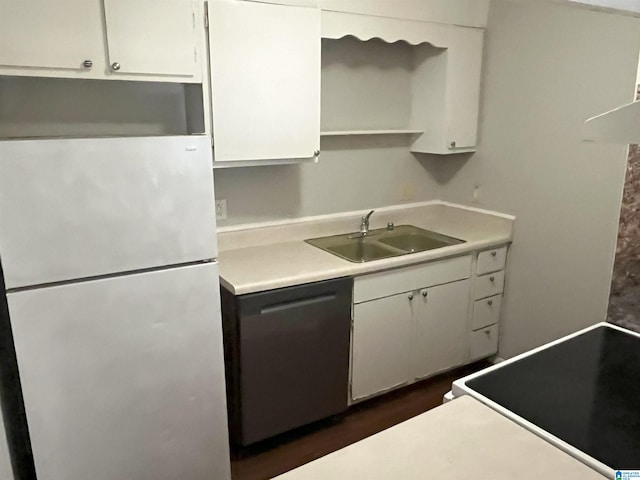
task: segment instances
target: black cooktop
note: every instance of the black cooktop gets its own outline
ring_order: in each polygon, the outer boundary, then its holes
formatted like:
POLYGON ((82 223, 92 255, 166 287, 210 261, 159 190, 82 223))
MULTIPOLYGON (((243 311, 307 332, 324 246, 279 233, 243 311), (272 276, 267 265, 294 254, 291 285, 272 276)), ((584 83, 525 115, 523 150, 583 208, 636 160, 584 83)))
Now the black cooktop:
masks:
POLYGON ((607 327, 600 327, 466 382, 467 386, 509 410, 613 469, 640 469, 640 337, 607 327))

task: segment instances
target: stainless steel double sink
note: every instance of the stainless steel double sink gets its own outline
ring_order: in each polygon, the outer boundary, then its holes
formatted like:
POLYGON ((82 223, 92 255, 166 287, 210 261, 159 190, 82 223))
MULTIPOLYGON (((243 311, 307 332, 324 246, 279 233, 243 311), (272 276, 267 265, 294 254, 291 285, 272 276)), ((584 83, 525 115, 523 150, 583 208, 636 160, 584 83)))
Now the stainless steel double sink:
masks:
POLYGON ((459 239, 427 230, 411 225, 400 225, 395 227, 370 230, 365 234, 358 232, 304 240, 310 244, 351 262, 360 263, 435 249, 457 244, 464 243, 464 240, 459 239))

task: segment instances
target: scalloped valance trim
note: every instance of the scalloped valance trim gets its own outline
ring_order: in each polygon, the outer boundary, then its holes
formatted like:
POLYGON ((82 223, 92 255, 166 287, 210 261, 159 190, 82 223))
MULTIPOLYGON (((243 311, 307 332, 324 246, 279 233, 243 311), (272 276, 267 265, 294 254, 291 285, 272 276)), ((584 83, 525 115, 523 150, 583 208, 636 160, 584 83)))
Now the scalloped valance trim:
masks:
POLYGON ((326 12, 322 11, 322 37, 336 40, 347 37, 353 37, 365 42, 376 39, 389 43, 403 42, 413 46, 428 44, 438 48, 446 48, 450 47, 451 27, 447 25, 425 22, 387 18, 337 12, 326 12))

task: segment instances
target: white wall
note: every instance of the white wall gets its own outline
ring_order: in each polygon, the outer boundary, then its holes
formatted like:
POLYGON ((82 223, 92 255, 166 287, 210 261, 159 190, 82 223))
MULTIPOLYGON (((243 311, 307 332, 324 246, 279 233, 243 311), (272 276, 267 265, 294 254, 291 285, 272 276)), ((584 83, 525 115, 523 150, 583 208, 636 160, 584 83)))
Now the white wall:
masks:
POLYGON ((216 198, 227 198, 228 219, 217 222, 219 226, 322 214, 362 209, 363 210, 405 202, 428 200, 438 198, 438 184, 429 172, 431 160, 417 161, 408 151, 408 139, 404 137, 384 136, 367 136, 363 137, 339 137, 323 139, 321 143, 322 153, 318 164, 312 164, 225 169, 214 171, 216 198))
POLYGON ((479 206, 513 214, 517 217, 513 247, 510 252, 508 278, 503 309, 500 356, 509 357, 570 332, 605 319, 608 300, 626 161, 626 147, 581 143, 582 122, 587 118, 632 100, 640 45, 640 20, 552 3, 522 3, 492 0, 485 49, 484 79, 479 152, 467 161, 455 160, 439 169, 443 199, 470 204, 474 187, 479 186, 479 206))

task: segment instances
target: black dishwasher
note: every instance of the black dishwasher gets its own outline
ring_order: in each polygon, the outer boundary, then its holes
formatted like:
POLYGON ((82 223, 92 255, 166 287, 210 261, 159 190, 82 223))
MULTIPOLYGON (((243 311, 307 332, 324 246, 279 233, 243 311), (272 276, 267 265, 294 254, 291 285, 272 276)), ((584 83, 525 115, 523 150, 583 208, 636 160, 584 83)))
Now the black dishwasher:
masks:
POLYGON ((222 288, 222 309, 230 434, 233 444, 244 446, 341 412, 347 409, 351 311, 353 282, 351 278, 332 280, 262 292, 237 296, 222 288))

